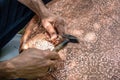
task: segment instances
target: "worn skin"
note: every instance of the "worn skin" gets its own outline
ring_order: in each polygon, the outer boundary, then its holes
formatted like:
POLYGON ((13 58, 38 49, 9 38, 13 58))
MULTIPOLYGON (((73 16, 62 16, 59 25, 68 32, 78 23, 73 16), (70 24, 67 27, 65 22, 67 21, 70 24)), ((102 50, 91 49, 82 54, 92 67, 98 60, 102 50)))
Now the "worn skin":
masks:
POLYGON ((35 48, 40 49, 40 47, 36 47, 36 45, 40 46, 39 45, 35 43, 39 43, 40 45, 40 42, 38 41, 43 40, 49 42, 55 47, 56 46, 62 42, 63 40, 63 38, 59 36, 63 35, 61 34, 64 33, 64 27, 65 23, 64 22, 58 23, 57 23, 53 26, 58 27, 54 29, 57 31, 57 35, 58 37, 52 40, 51 40, 50 36, 48 32, 43 26, 40 22, 38 17, 39 16, 35 15, 26 26, 25 30, 22 37, 20 41, 21 44, 20 45, 19 51, 22 52, 22 51, 27 49, 30 48, 35 48))
POLYGON ((26 6, 36 13, 36 17, 35 15, 34 17, 27 26, 28 26, 24 34, 24 36, 21 41, 20 51, 24 50, 22 49, 27 49, 31 47, 24 44, 27 44, 29 36, 29 34, 30 36, 32 32, 32 28, 31 27, 35 28, 37 27, 41 28, 41 24, 42 26, 47 32, 47 36, 49 37, 49 41, 53 42, 57 39, 55 38, 58 38, 58 35, 60 35, 64 34, 64 28, 65 24, 64 20, 61 16, 53 14, 51 11, 52 10, 47 9, 45 5, 43 4, 42 0, 18 0, 18 1, 26 6))
POLYGON ((61 15, 65 20, 67 24, 67 26, 65 26, 66 30, 67 33, 72 34, 78 37, 80 43, 78 44, 70 44, 62 50, 59 53, 62 59, 61 63, 57 64, 57 70, 46 77, 40 78, 40 80, 120 80, 120 1, 118 0, 54 0, 54 1, 48 4, 49 9, 56 14, 61 15))
POLYGON ((44 50, 44 51, 32 48, 30 49, 28 49, 24 51, 18 56, 14 58, 7 61, 0 62, 0 80, 7 80, 19 78, 34 79, 35 77, 39 77, 44 76, 48 74, 49 74, 49 69, 55 65, 58 61, 60 58, 58 54, 57 53, 48 51, 49 50, 44 50))
MULTIPOLYGON (((57 63, 60 58, 58 54, 56 52, 52 52, 47 50, 40 50, 33 48, 29 48, 31 49, 28 49, 24 51, 22 51, 20 55, 14 58, 7 61, 0 62, 0 80, 12 79, 19 78, 33 79, 34 78, 44 76, 48 74, 49 74, 50 71, 52 66, 55 66, 53 65, 57 63), (31 74, 32 72, 32 76, 31 74)), ((49 35, 49 37, 50 41, 51 41, 57 38, 58 36, 58 34, 62 34, 63 33, 58 33, 55 28, 62 22, 62 23, 64 22, 62 18, 59 16, 55 15, 48 10, 44 5, 42 2, 42 0, 17 0, 19 1, 23 4, 28 7, 36 13, 38 17, 38 21, 41 22, 41 23, 49 35), (57 25, 57 26, 54 25, 58 24, 57 25)), ((21 43, 22 44, 26 43, 26 41, 28 37, 29 32, 26 32, 25 37, 21 43)))
MULTIPOLYGON (((60 27, 62 27, 62 30, 59 29, 59 34, 63 34, 64 30, 63 26, 64 28, 64 25, 63 25, 59 25, 62 23, 63 24, 64 22, 63 18, 59 16, 54 14, 48 9, 46 7, 43 3, 42 0, 18 0, 19 2, 23 4, 29 8, 34 12, 36 12, 34 13, 38 16, 38 20, 47 31, 49 34, 51 41, 57 38, 59 36, 57 35, 58 33, 55 29, 56 27, 56 29, 60 27)), ((23 41, 25 41, 23 43, 26 41, 28 36, 30 32, 28 32, 30 31, 26 32, 25 36, 26 34, 26 39, 25 37, 23 41)), ((30 25, 32 25, 31 23, 30 25)))

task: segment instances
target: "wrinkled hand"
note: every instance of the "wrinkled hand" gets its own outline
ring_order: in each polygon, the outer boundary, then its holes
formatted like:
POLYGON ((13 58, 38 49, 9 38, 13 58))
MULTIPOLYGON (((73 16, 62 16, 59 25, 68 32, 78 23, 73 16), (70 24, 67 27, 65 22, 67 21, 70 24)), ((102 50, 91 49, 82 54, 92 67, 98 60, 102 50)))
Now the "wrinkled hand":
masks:
MULTIPOLYGON (((36 49, 28 49, 24 51, 23 51, 19 56, 13 59, 8 61, 9 62, 5 62, 7 63, 7 68, 6 68, 3 70, 7 72, 1 73, 4 75, 8 74, 7 75, 6 77, 14 79, 12 78, 22 78, 31 79, 39 77, 44 76, 48 73, 49 73, 49 69, 54 66, 56 62, 60 59, 58 54, 54 52, 44 51, 43 51, 36 49)), ((0 66, 0 68, 3 67, 5 66, 0 66)))
POLYGON ((57 38, 57 34, 62 33, 63 33, 64 24, 65 24, 63 19, 61 17, 54 14, 48 9, 46 7, 42 1, 43 0, 18 0, 19 2, 23 4, 29 8, 34 12, 36 12, 34 13, 38 16, 40 16, 36 18, 40 18, 41 21, 43 26, 48 32, 52 41, 54 39, 57 38))
POLYGON ((45 29, 46 29, 50 36, 50 39, 53 40, 57 38, 59 34, 60 35, 63 35, 65 30, 64 29, 65 23, 63 19, 61 17, 53 15, 54 16, 45 17, 47 18, 42 18, 42 24, 45 29))
MULTIPOLYGON (((42 17, 41 19, 41 23, 46 30, 47 30, 48 34, 48 36, 51 42, 55 40, 53 39, 55 39, 59 36, 57 35, 60 35, 64 34, 64 28, 65 24, 64 20, 60 17, 58 16, 52 15, 48 17, 42 17)), ((25 50, 23 49, 28 49, 29 47, 30 46, 26 45, 28 42, 28 40, 31 35, 31 34, 33 31, 35 27, 40 25, 39 22, 39 17, 38 16, 34 16, 30 21, 26 27, 25 33, 24 34, 21 40, 20 44, 21 46, 20 47, 20 51, 25 50)))

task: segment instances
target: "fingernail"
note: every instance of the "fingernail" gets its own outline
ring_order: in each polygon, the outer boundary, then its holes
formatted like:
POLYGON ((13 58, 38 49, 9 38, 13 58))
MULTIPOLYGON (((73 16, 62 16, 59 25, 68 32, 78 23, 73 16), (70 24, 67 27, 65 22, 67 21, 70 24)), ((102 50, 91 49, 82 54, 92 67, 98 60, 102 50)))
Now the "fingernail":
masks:
POLYGON ((57 35, 55 33, 53 36, 52 34, 51 40, 55 40, 57 37, 57 35))

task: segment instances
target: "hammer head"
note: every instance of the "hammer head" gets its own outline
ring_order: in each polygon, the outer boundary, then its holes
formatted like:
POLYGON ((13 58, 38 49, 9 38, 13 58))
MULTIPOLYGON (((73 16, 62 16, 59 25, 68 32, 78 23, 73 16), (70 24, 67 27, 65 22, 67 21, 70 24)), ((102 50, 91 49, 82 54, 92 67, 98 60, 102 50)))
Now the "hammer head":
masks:
POLYGON ((72 35, 66 34, 64 34, 63 36, 62 34, 63 41, 54 48, 53 51, 58 51, 67 45, 69 42, 74 43, 79 43, 78 39, 76 39, 78 38, 72 35))
POLYGON ((74 43, 79 43, 79 42, 77 38, 77 37, 74 36, 69 34, 66 34, 62 35, 62 37, 69 40, 69 42, 74 43))

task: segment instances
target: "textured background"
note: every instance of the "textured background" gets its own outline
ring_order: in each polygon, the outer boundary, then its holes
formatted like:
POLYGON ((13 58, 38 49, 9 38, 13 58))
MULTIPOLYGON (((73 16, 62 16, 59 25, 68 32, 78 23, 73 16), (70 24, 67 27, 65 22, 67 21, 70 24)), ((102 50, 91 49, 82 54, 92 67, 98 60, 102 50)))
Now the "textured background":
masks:
MULTIPOLYGON (((69 44, 65 49, 60 51, 59 53, 61 56, 63 60, 61 65, 59 65, 63 68, 58 68, 58 70, 57 71, 53 73, 54 79, 51 79, 51 80, 99 80, 120 80, 120 0, 53 0, 53 2, 49 3, 48 6, 54 13, 62 16, 65 20, 67 24, 66 23, 65 29, 66 27, 66 32, 74 35, 78 37, 80 42, 79 44, 69 44)), ((45 77, 44 80, 47 80, 45 77)), ((50 80, 50 79, 49 77, 48 80, 50 80)), ((39 79, 42 80, 44 79, 39 79)))

